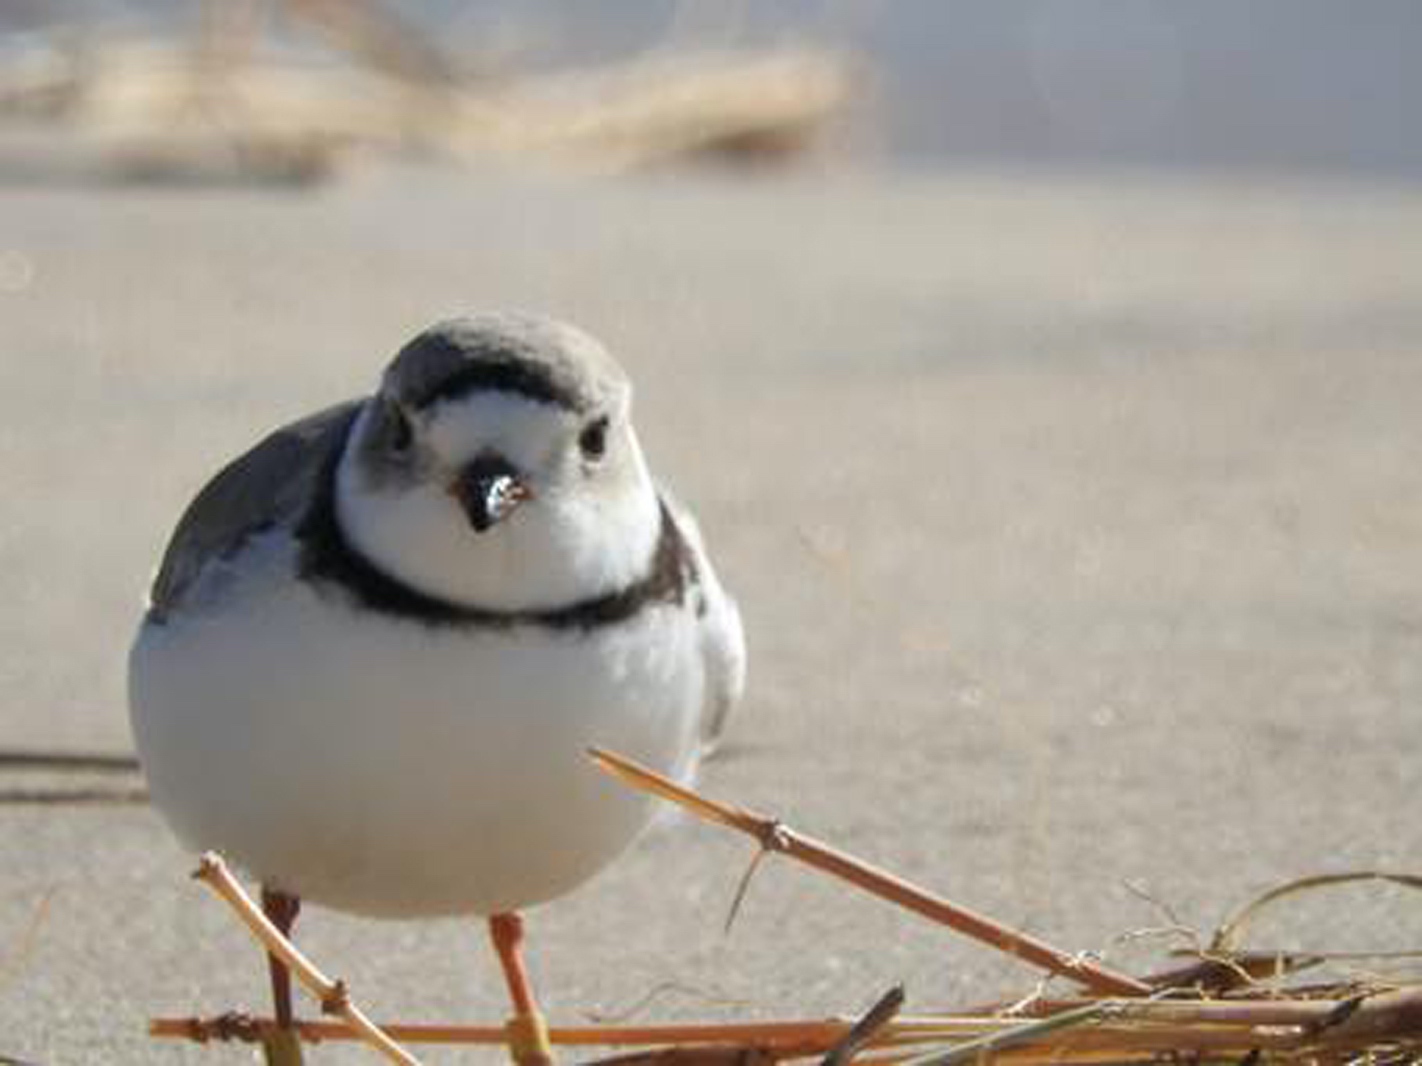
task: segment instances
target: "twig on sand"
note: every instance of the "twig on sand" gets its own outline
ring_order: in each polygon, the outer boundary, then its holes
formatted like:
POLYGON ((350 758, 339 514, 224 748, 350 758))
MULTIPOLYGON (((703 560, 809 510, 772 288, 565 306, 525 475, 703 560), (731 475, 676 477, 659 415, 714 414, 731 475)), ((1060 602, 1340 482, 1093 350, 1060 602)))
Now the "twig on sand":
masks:
POLYGON ((822 1059, 820 1066, 845 1066, 891 1022, 905 1003, 905 991, 902 985, 896 985, 883 995, 853 1026, 849 1031, 822 1059))
MULTIPOLYGON (((1033 1004, 1026 1018, 983 1013, 891 1017, 869 1035, 853 1063, 881 1061, 886 1054, 901 1059, 928 1045, 952 1045, 931 1051, 936 1066, 947 1066, 984 1053, 1025 1065, 1135 1063, 1166 1055, 1189 1056, 1207 1053, 1213 1062, 1241 1058, 1253 1050, 1289 1055, 1314 1054, 1320 1062, 1342 1063, 1379 1050, 1422 1047, 1422 987, 1414 987, 1317 999, 1208 1000, 1159 998, 1044 1000, 1033 1004)), ((845 1020, 807 1020, 748 1023, 551 1028, 549 1041, 559 1047, 651 1048, 623 1059, 657 1066, 821 1058, 846 1040, 853 1027, 845 1020)), ((277 1025, 273 1019, 225 1015, 212 1019, 178 1018, 153 1020, 149 1029, 152 1036, 194 1040, 259 1042, 277 1025)), ((507 1040, 503 1026, 390 1024, 385 1027, 391 1036, 410 1043, 499 1046, 507 1040)), ((293 1024, 302 1041, 338 1041, 356 1038, 345 1024, 302 1019, 293 1024)))
MULTIPOLYGON (((1131 1066, 1168 1059, 1243 1064, 1306 1062, 1319 1066, 1354 1066, 1358 1063, 1422 1062, 1422 985, 1379 980, 1280 986, 1274 976, 1306 961, 1359 956, 1241 951, 1235 945, 1241 930, 1262 907, 1308 890, 1358 880, 1422 887, 1417 875, 1335 874, 1306 879, 1273 890, 1235 916, 1208 948, 1196 948, 1203 962, 1227 972, 1227 981, 1196 972, 1185 985, 1158 977, 1148 995, 1136 991, 1149 986, 1063 952, 952 904, 751 811, 707 799, 619 756, 595 752, 599 765, 645 791, 671 799, 708 820, 751 834, 767 850, 786 854, 1042 967, 1041 985, 1030 998, 1012 1004, 996 1003, 953 1013, 902 1015, 903 992, 895 987, 859 1019, 780 1020, 744 1023, 563 1027, 547 1032, 553 1046, 613 1049, 597 1066, 774 1066, 808 1058, 830 1066, 963 1066, 990 1058, 1007 1066, 1131 1066), (1071 978, 1091 988, 1070 999, 1047 999, 1044 987, 1054 974, 1071 978)), ((378 1027, 351 1003, 343 984, 326 977, 273 926, 215 855, 208 854, 195 874, 228 902, 266 950, 286 964, 337 1020, 301 1020, 283 1028, 273 1019, 230 1013, 211 1018, 161 1018, 149 1023, 152 1036, 195 1040, 267 1043, 278 1031, 292 1042, 365 1041, 399 1064, 417 1061, 395 1043, 508 1046, 507 1026, 390 1024, 378 1027)), ((1411 953, 1393 950, 1386 957, 1409 957, 1411 953)))
POLYGON ((935 895, 922 888, 789 828, 777 820, 739 807, 708 799, 633 761, 595 747, 589 753, 600 768, 630 786, 677 804, 704 820, 741 831, 756 839, 766 851, 780 852, 1026 962, 1086 986, 1099 993, 1118 996, 1145 996, 1154 991, 1149 985, 1133 977, 1109 969, 1080 954, 1072 954, 935 895))
MULTIPOLYGON (((548 1031, 551 1045, 563 1047, 639 1047, 676 1044, 701 1047, 729 1046, 763 1048, 778 1057, 822 1055, 848 1034, 851 1024, 833 1019, 715 1024, 684 1024, 615 1026, 553 1027, 548 1031)), ((218 1041, 259 1042, 276 1024, 273 1019, 224 1015, 213 1018, 161 1018, 149 1023, 150 1036, 186 1039, 199 1042, 218 1041)), ((495 1046, 507 1043, 507 1029, 501 1025, 431 1025, 393 1022, 381 1027, 390 1037, 407 1043, 439 1045, 495 1046)), ((350 1031, 339 1023, 311 1020, 296 1020, 294 1027, 303 1040, 312 1042, 350 1039, 350 1031)), ((936 1037, 945 1031, 953 1036, 976 1034, 985 1023, 979 1019, 963 1021, 935 1020, 928 1027, 936 1037)))
POLYGON ((1210 946, 1212 952, 1224 954, 1235 952, 1246 928, 1259 913, 1280 901, 1317 890, 1343 884, 1365 882, 1388 883, 1412 889, 1422 889, 1422 877, 1407 873, 1368 870, 1362 871, 1341 872, 1303 877, 1272 888, 1248 903, 1225 921, 1215 933, 1210 946))
POLYGON ((388 1061, 408 1066, 418 1066, 418 1060, 405 1051, 354 1004, 344 983, 327 977, 275 927, 231 874, 221 857, 211 851, 203 855, 193 876, 206 884, 227 903, 264 947, 288 966, 299 982, 309 990, 319 1002, 324 1013, 338 1017, 366 1043, 382 1053, 388 1061))
POLYGON ((1057 1013, 1047 1018, 1030 1021, 1009 1029, 960 1043, 950 1049, 910 1059, 905 1066, 956 1066, 1017 1046, 1039 1041, 1043 1036, 1098 1020, 1113 1008, 1109 1002, 1096 1002, 1057 1013))

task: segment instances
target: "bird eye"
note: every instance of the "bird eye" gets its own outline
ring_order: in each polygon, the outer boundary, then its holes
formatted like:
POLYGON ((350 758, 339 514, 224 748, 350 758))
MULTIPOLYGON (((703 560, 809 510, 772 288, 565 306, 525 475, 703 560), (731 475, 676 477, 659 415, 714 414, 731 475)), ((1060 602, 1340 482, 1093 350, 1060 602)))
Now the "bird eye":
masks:
POLYGON ((387 409, 387 431, 386 436, 388 447, 392 453, 403 454, 409 449, 412 443, 413 434, 409 421, 403 412, 394 404, 388 404, 387 409))
POLYGON ((607 417, 599 417, 584 428, 579 437, 579 446, 584 457, 590 460, 600 459, 605 453, 607 444, 606 437, 609 424, 607 417))

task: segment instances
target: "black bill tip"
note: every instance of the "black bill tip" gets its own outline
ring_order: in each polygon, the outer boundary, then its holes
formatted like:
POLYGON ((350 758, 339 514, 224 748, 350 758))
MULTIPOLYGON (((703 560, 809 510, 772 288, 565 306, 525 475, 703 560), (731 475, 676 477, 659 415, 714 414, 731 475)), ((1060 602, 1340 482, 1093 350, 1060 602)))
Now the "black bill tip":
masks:
POLYGON ((459 502, 471 526, 476 532, 483 533, 503 520, 532 495, 517 468, 502 457, 494 454, 484 454, 469 463, 461 472, 452 489, 452 493, 459 502))

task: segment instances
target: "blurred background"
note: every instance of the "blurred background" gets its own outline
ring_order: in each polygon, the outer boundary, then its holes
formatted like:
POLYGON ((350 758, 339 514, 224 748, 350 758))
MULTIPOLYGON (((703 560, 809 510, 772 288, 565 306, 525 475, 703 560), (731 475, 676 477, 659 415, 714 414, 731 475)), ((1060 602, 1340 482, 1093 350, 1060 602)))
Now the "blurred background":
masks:
MULTIPOLYGON (((607 342, 638 383, 638 428, 655 469, 694 505, 748 623, 751 692, 726 754, 706 768, 705 790, 768 812, 1040 936, 1140 973, 1164 967, 1252 894, 1303 873, 1418 867, 1415 803, 1422 777, 1422 139, 1422 6, 1322 0, 480 3, 349 0, 125 3, 0 2, 0 811, 0 1061, 246 1062, 245 1050, 148 1041, 147 1018, 265 1007, 262 960, 226 913, 185 878, 191 864, 145 802, 128 735, 123 664, 148 579, 180 509, 216 468, 277 424, 370 388, 391 352, 429 321, 469 309, 521 306, 576 321, 607 342)), ((533 967, 553 1021, 810 1016, 855 1012, 902 979, 914 1012, 1015 997, 1035 988, 1035 972, 786 865, 765 863, 729 936, 721 927, 748 852, 712 829, 681 825, 651 834, 597 882, 531 916, 533 967)), ((300 940, 380 1018, 493 1022, 505 1011, 495 969, 470 923, 379 924, 311 911, 300 940)), ((1251 948, 1369 953, 1422 946, 1417 893, 1364 885, 1288 905, 1254 927, 1251 948)), ((1415 959, 1335 959, 1345 973, 1402 973, 1415 959)), ((312 1062, 368 1061, 356 1052, 323 1046, 312 1062)))
POLYGON ((336 0, 238 0, 228 3, 11 0, 0 14, 5 63, 0 102, 10 120, 27 113, 67 118, 90 133, 126 125, 135 137, 173 119, 179 96, 238 141, 260 144, 401 138, 405 144, 461 152, 569 153, 588 166, 626 165, 707 147, 786 149, 834 117, 839 162, 897 166, 1120 165, 1416 175, 1422 156, 1413 122, 1422 74, 1422 13, 1408 0, 1373 0, 1357 8, 1313 0, 1209 0, 1193 4, 948 0, 814 0, 718 3, 654 0, 599 4, 336 0), (390 114, 390 79, 425 98, 390 114), (199 85, 175 85, 174 71, 197 63, 199 85), (496 96, 507 106, 496 116, 479 107, 496 96))

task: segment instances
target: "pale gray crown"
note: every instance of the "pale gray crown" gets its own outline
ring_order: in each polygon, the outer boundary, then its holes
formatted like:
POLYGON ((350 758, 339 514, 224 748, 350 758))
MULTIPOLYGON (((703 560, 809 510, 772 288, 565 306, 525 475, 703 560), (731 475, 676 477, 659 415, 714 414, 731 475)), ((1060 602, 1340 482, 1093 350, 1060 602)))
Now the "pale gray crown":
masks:
POLYGON ((606 408, 629 387, 625 373, 595 339, 572 326, 545 317, 511 313, 485 313, 443 321, 426 329, 403 347, 385 372, 380 392, 408 410, 418 410, 479 391, 504 391, 583 414, 606 408))

